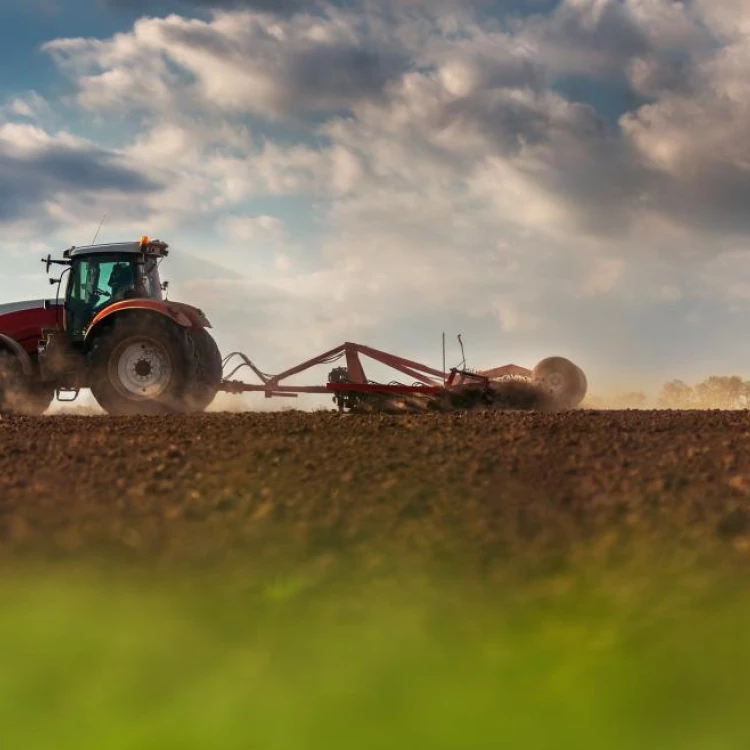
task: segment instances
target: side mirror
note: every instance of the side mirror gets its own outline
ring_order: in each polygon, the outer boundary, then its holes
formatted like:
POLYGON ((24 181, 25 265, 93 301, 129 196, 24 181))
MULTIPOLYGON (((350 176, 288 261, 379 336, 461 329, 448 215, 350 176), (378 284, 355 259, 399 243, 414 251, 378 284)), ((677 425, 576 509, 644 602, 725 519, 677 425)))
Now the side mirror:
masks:
POLYGON ((50 253, 46 258, 42 258, 41 261, 46 267, 46 273, 49 274, 50 269, 51 265, 71 266, 73 261, 67 260, 53 260, 50 253))

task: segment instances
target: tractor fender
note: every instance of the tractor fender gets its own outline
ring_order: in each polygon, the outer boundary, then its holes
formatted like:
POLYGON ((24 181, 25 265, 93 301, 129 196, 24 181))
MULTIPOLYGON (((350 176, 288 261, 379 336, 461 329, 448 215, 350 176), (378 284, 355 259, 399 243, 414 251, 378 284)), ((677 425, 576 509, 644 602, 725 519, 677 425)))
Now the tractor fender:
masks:
POLYGON ((184 314, 190 321, 192 326, 203 328, 212 328, 212 325, 204 313, 200 309, 185 303, 175 302, 166 302, 165 304, 176 312, 184 314))
POLYGON ((18 342, 6 335, 0 334, 0 351, 6 351, 16 356, 20 362, 24 375, 29 376, 33 376, 33 367, 29 355, 18 342))
POLYGON ((94 332, 99 329, 104 320, 110 320, 113 316, 125 311, 138 310, 144 310, 160 315, 185 328, 195 327, 210 327, 210 323, 201 311, 186 304, 146 299, 123 300, 106 308, 97 314, 92 321, 85 334, 84 341, 89 342, 94 332))

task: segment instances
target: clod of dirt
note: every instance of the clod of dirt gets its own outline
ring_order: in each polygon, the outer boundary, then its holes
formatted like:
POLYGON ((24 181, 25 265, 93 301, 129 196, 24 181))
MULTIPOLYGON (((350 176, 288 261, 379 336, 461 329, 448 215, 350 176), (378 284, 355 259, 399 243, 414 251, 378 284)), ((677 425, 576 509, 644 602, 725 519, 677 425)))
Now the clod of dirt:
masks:
POLYGON ((444 413, 351 415, 293 412, 200 415, 146 418, 93 416, 5 417, 0 423, 0 558, 30 551, 41 554, 85 555, 92 551, 179 560, 252 555, 257 564, 324 554, 358 554, 385 547, 426 559, 462 559, 487 567, 511 555, 542 559, 541 552, 558 554, 585 539, 659 536, 670 541, 685 539, 696 549, 746 537, 750 532, 750 496, 731 478, 750 476, 750 434, 744 412, 660 412, 656 411, 547 413, 483 409, 444 413), (731 475, 725 467, 731 452, 731 475))
POLYGON ((717 531, 720 536, 727 538, 733 538, 744 535, 750 530, 750 514, 745 508, 736 508, 725 515, 721 518, 717 526, 717 531))

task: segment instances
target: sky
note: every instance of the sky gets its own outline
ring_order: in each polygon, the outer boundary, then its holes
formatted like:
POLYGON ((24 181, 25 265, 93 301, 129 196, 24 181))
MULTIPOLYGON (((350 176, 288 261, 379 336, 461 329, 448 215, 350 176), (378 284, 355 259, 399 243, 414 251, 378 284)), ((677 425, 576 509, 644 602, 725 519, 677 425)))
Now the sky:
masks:
POLYGON ((0 300, 12 301, 52 296, 40 257, 91 242, 102 218, 98 242, 126 241, 146 235, 169 242, 172 254, 162 268, 173 298, 204 308, 223 351, 244 350, 265 372, 277 372, 348 339, 440 366, 442 332, 448 336, 448 365, 461 361, 455 335, 462 334, 469 366, 479 368, 511 363, 532 367, 546 355, 568 356, 588 374, 591 391, 651 389, 676 376, 692 382, 712 374, 750 375, 750 210, 750 4, 744 0, 338 0, 0 0, 0 300))

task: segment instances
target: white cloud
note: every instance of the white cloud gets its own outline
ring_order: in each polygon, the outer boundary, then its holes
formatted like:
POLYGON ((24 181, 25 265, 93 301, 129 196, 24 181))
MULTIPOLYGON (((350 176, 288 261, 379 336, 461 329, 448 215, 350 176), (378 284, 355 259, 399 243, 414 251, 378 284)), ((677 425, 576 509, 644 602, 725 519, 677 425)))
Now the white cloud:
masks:
POLYGON ((659 298, 665 302, 676 302, 683 298, 683 294, 679 286, 672 284, 665 284, 660 287, 658 293, 659 298))
POLYGON ((12 225, 31 217, 38 230, 51 230, 64 223, 76 224, 84 214, 92 219, 91 210, 103 204, 118 208, 123 217, 133 216, 144 209, 144 199, 159 190, 160 184, 121 154, 102 149, 87 141, 64 131, 49 133, 41 127, 25 123, 0 122, 0 221, 12 225))
POLYGON ((524 34, 534 51, 536 58, 556 74, 562 73, 598 77, 616 77, 628 72, 643 75, 642 65, 663 67, 676 57, 684 57, 701 53, 708 49, 710 41, 701 23, 691 11, 689 4, 670 0, 562 0, 550 14, 535 17, 524 29, 524 34))
POLYGON ((532 330, 538 326, 539 322, 534 318, 523 314, 516 303, 506 295, 496 295, 491 302, 493 314, 497 317, 499 323, 502 330, 509 333, 519 331, 527 330, 532 330))
POLYGON ((0 115, 6 112, 8 116, 21 118, 26 120, 39 121, 48 118, 51 113, 51 109, 47 101, 34 90, 23 95, 15 97, 9 101, 6 105, 0 107, 0 115))
POLYGON ((583 293, 587 295, 604 295, 610 293, 622 278, 625 268, 625 262, 620 258, 608 258, 604 257, 595 259, 593 267, 583 280, 582 287, 583 293))
MULTIPOLYGON (((50 223, 71 226, 106 212, 121 216, 111 229, 150 225, 179 236, 184 249, 193 251, 188 228, 219 229, 212 257, 252 279, 183 279, 174 289, 196 297, 229 329, 244 336, 246 325, 236 323, 243 310, 259 322, 255 343, 290 355, 302 345, 321 349, 341 338, 409 336, 417 349, 433 330, 466 322, 513 345, 554 343, 560 335, 571 348, 597 355, 629 304, 679 309, 684 318, 700 295, 726 296, 700 264, 725 252, 748 232, 750 86, 745 79, 750 57, 741 15, 735 29, 719 4, 642 0, 564 0, 552 12, 502 25, 484 19, 464 3, 369 4, 344 10, 322 5, 320 13, 217 12, 207 22, 176 15, 139 20, 131 30, 106 39, 55 40, 46 47, 74 84, 76 106, 103 119, 142 116, 141 127, 115 151, 96 150, 96 159, 158 182, 157 192, 87 191, 77 183, 39 189, 37 204, 50 223), (616 127, 593 91, 590 104, 568 100, 554 84, 568 75, 614 82, 630 96, 631 108, 616 127), (295 218, 268 206, 292 195, 304 216, 295 218), (314 215, 321 237, 301 237, 294 224, 311 224, 314 215)), ((4 109, 8 121, 0 126, 0 152, 31 158, 52 148, 88 154, 94 144, 43 124, 29 98, 4 109)), ((24 216, 4 217, 17 233, 24 216)))
POLYGON ((717 50, 713 56, 693 65, 688 84, 680 90, 666 93, 657 100, 621 118, 625 136, 647 168, 660 175, 653 185, 654 193, 659 192, 656 202, 666 214, 676 214, 680 221, 697 229, 721 233, 746 232, 750 226, 744 207, 750 194, 750 88, 746 74, 750 59, 750 42, 747 37, 741 37, 717 50))
POLYGON ((378 97, 403 65, 397 51, 369 45, 366 37, 332 14, 325 18, 306 14, 283 20, 258 12, 217 13, 210 22, 173 15, 163 18, 143 18, 136 23, 131 34, 119 34, 107 41, 78 39, 55 40, 44 46, 63 69, 76 76, 79 103, 88 108, 165 110, 174 106, 176 101, 189 99, 200 106, 216 106, 228 111, 246 111, 276 117, 296 112, 321 111, 345 108, 361 98, 378 97))
POLYGON ((746 36, 750 31, 750 8, 745 0, 694 0, 695 8, 701 20, 724 39, 736 39, 746 36))
POLYGON ((219 222, 222 232, 231 239, 245 241, 269 241, 276 244, 283 238, 283 224, 277 217, 265 215, 251 217, 227 216, 219 222))

